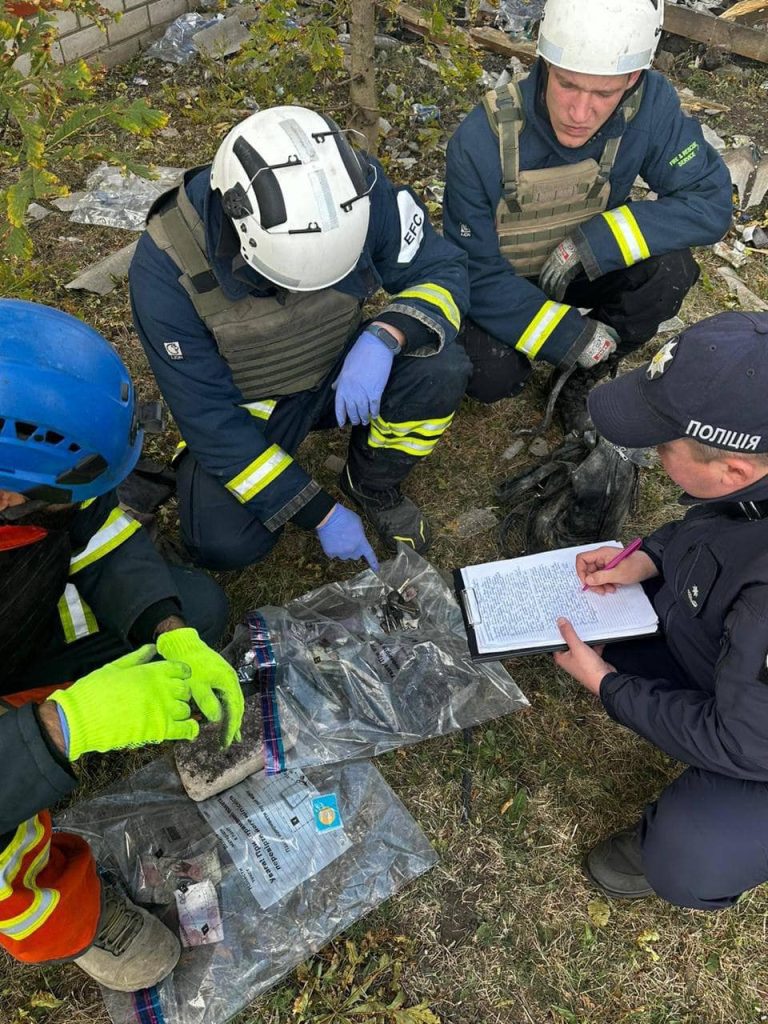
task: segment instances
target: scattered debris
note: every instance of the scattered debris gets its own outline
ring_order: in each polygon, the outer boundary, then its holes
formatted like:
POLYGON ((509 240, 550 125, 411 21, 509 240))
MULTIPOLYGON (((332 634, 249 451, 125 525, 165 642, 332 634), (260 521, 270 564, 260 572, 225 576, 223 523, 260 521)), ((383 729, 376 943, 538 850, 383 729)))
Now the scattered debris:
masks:
POLYGON ((684 329, 686 325, 679 316, 674 316, 674 317, 659 324, 657 328, 657 334, 677 333, 684 329))
POLYGON ((458 538, 469 539, 481 535, 495 529, 498 524, 498 519, 492 508, 475 508, 462 513, 455 521, 453 525, 453 532, 458 538))
POLYGON ((738 192, 740 205, 744 207, 747 201, 747 185, 756 165, 755 157, 752 147, 743 146, 726 151, 723 155, 723 159, 729 171, 733 185, 738 192))
POLYGON ((535 33, 536 27, 543 13, 544 5, 544 0, 499 0, 498 10, 495 25, 514 40, 530 40, 535 33))
POLYGON ((716 273, 726 281, 730 293, 736 297, 741 306, 750 311, 768 312, 768 304, 755 294, 730 267, 718 267, 716 273))
POLYGON ((764 156, 757 165, 755 172, 755 177, 748 200, 744 207, 746 209, 751 207, 760 205, 763 201, 768 190, 768 156, 764 156))
POLYGON ((708 114, 725 113, 730 111, 730 107, 705 98, 697 97, 690 88, 679 88, 676 89, 682 108, 689 113, 703 112, 708 114))
POLYGON ((712 247, 713 252, 719 257, 727 262, 736 269, 742 268, 748 261, 749 257, 742 242, 736 241, 731 247, 726 241, 720 241, 712 247))
POLYGON ((750 225, 744 228, 743 235, 743 239, 744 243, 756 249, 768 251, 768 231, 763 226, 757 225, 750 225))
POLYGON ((524 448, 524 442, 521 440, 517 440, 512 444, 506 448, 502 454, 503 459, 510 461, 517 457, 524 448))
POLYGON ((88 176, 86 191, 74 207, 70 219, 75 223, 94 224, 142 232, 149 208, 156 198, 166 190, 179 182, 184 172, 183 168, 161 166, 153 168, 156 178, 149 180, 131 173, 123 174, 121 168, 102 163, 88 176))
POLYGON ((87 268, 74 279, 65 285, 66 289, 86 291, 100 295, 106 295, 114 289, 119 281, 127 277, 129 266, 138 242, 134 241, 87 268))
POLYGON ((222 19, 222 15, 207 17, 196 12, 182 14, 170 24, 161 38, 149 46, 145 52, 145 58, 161 60, 168 62, 173 65, 180 65, 188 62, 196 56, 198 51, 193 41, 193 36, 200 31, 209 27, 222 19))
POLYGON ((330 454, 325 461, 324 466, 330 473, 339 474, 344 470, 346 464, 346 460, 335 454, 330 454))
POLYGON ((144 77, 139 75, 135 75, 131 80, 131 84, 136 86, 145 87, 149 85, 149 80, 144 77))
POLYGON ((768 33, 683 7, 667 1, 665 5, 664 31, 712 46, 721 46, 731 53, 758 61, 768 62, 768 33))
POLYGON ((440 109, 434 105, 427 105, 413 102, 412 107, 415 117, 416 123, 425 124, 435 122, 440 120, 441 114, 440 109))
POLYGON ((719 152, 723 152, 726 148, 726 142, 715 130, 705 123, 701 123, 701 128, 705 139, 713 148, 719 152))
POLYGON ((83 191, 77 191, 51 200, 52 204, 61 212, 71 212, 76 206, 85 194, 83 191))
POLYGON ((234 14, 212 24, 207 27, 195 32, 193 36, 193 44, 200 53, 212 58, 222 58, 239 52, 249 38, 250 34, 248 28, 244 25, 240 14, 234 14))
POLYGON ((536 437, 529 446, 528 450, 530 454, 536 457, 542 457, 548 455, 550 450, 550 446, 544 438, 540 437, 536 437))
POLYGON ((28 220, 36 222, 43 219, 52 213, 51 210, 35 202, 31 202, 27 208, 26 215, 28 220))
POLYGON ((180 134, 179 130, 172 126, 167 126, 159 131, 159 136, 165 138, 177 138, 180 134))
POLYGON ((719 15, 720 20, 733 21, 743 17, 766 11, 768 11, 768 0, 741 0, 719 15))

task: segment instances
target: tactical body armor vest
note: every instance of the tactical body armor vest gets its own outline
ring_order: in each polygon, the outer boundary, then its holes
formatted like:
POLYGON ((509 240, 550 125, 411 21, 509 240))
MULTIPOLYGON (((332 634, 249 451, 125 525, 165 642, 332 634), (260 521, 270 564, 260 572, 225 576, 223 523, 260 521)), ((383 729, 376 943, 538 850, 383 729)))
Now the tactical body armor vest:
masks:
MULTIPOLYGON (((526 76, 517 78, 499 89, 486 93, 483 103, 492 128, 499 139, 503 192, 496 211, 496 226, 501 252, 520 276, 535 277, 554 248, 578 226, 607 209, 610 193, 610 176, 621 142, 621 136, 608 139, 598 162, 593 159, 546 169, 520 171, 520 138, 525 125, 524 106, 519 84, 526 76)), ((644 86, 642 82, 622 106, 625 119, 628 124, 640 108, 644 86)))
POLYGON ((316 387, 331 370, 341 351, 361 321, 362 301, 331 288, 313 292, 281 293, 279 297, 250 296, 234 301, 227 298, 216 279, 207 256, 204 225, 189 199, 182 184, 159 197, 149 214, 147 229, 155 244, 171 258, 181 272, 179 279, 200 317, 214 338, 220 353, 230 366, 234 381, 247 402, 289 395, 316 387))

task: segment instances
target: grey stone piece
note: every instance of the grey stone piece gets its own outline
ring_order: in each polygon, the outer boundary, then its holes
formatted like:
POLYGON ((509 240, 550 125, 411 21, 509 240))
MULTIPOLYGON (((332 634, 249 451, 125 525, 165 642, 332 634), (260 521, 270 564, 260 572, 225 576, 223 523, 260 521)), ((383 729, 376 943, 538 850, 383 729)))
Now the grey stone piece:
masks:
POLYGON ((239 15, 233 15, 194 34, 194 44, 200 52, 213 58, 222 58, 238 52, 249 38, 249 31, 242 23, 239 15))
POLYGON ((48 216, 53 211, 37 203, 33 202, 29 204, 26 212, 27 220, 35 222, 41 220, 48 216))
POLYGON ((118 281, 126 277, 132 257, 138 243, 138 239, 101 260, 84 271, 74 279, 65 285, 66 289, 87 291, 104 296, 115 288, 118 281))
POLYGON ((474 508, 462 513, 456 520, 455 535, 463 539, 468 539, 492 531, 498 524, 498 520, 493 510, 489 508, 474 508))
POLYGON ((768 312, 768 304, 756 295, 741 279, 732 268, 726 266, 717 268, 717 274, 725 280, 730 293, 736 296, 741 306, 746 310, 751 311, 768 312))
POLYGON ((747 186, 749 179, 755 168, 755 158, 751 146, 743 146, 738 148, 726 151, 723 155, 723 159, 729 171, 733 185, 737 189, 741 204, 745 203, 747 195, 747 186))
POLYGON ((346 460, 336 455, 330 454, 325 461, 324 466, 329 472, 336 474, 340 474, 343 470, 346 464, 346 460))
POLYGON ((745 208, 761 205, 768 190, 768 156, 763 156, 756 168, 755 177, 748 201, 745 208))

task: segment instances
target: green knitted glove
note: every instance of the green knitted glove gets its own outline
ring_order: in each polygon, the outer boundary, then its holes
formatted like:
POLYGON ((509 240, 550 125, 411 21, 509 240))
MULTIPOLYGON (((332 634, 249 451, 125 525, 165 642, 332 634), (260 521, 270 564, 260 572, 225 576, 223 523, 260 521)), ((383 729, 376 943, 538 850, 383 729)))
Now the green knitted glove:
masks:
POLYGON ((244 698, 236 672, 228 662, 201 640, 196 629, 185 627, 164 632, 158 636, 156 642, 158 652, 166 660, 184 662, 191 670, 189 683, 193 699, 208 721, 217 722, 222 719, 222 701, 226 712, 226 719, 222 744, 225 749, 235 740, 241 741, 240 728, 244 711, 244 698))
POLYGON ((189 669, 186 665, 162 662, 149 663, 156 653, 154 645, 149 644, 85 676, 67 689, 54 692, 49 699, 57 703, 65 716, 69 732, 68 758, 72 762, 88 751, 104 752, 174 739, 194 740, 199 733, 199 725, 191 719, 189 669))

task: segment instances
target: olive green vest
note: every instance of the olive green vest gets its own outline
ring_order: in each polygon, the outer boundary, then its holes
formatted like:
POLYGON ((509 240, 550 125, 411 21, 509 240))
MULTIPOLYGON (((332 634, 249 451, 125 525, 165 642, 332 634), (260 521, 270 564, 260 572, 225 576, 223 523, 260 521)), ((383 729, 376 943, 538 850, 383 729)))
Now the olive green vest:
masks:
MULTIPOLYGON (((519 84, 526 76, 522 76, 484 96, 484 104, 492 129, 499 139, 503 192, 496 211, 496 226, 501 252, 520 276, 536 277, 552 250, 578 226, 607 209, 610 193, 610 176, 621 142, 621 136, 609 139, 598 162, 593 159, 546 169, 520 171, 520 139, 525 123, 524 106, 519 84)), ((635 116, 641 104, 644 87, 643 82, 623 105, 623 112, 627 123, 635 116)))
POLYGON ((155 244, 171 258, 181 272, 179 281, 189 295, 197 313, 215 339, 220 353, 230 366, 234 381, 247 402, 284 396, 313 388, 327 376, 349 338, 359 327, 362 301, 331 288, 310 292, 281 292, 279 297, 248 296, 234 301, 227 298, 214 276, 207 256, 204 226, 182 185, 166 192, 156 201, 147 221, 147 229, 155 244))

